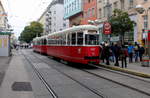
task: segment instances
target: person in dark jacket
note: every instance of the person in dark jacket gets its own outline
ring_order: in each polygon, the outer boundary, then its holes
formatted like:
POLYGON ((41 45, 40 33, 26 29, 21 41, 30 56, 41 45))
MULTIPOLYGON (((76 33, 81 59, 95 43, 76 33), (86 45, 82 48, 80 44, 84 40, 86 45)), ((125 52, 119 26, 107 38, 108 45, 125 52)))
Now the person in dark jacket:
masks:
POLYGON ((105 60, 105 44, 103 42, 102 46, 102 50, 101 53, 102 51, 101 56, 100 58, 104 64, 105 60))
POLYGON ((116 44, 115 43, 114 49, 115 61, 115 66, 119 66, 119 62, 120 50, 121 48, 116 44))
POLYGON ((123 45, 122 44, 121 51, 120 55, 122 63, 122 68, 125 68, 123 67, 127 68, 127 60, 126 60, 128 56, 128 52, 127 48, 123 45))
POLYGON ((143 54, 145 53, 145 50, 143 46, 141 44, 139 48, 139 53, 140 61, 142 61, 143 54))
POLYGON ((107 65, 111 64, 109 63, 110 51, 111 50, 109 44, 107 43, 106 42, 104 50, 105 50, 104 54, 105 52, 106 65, 107 65))

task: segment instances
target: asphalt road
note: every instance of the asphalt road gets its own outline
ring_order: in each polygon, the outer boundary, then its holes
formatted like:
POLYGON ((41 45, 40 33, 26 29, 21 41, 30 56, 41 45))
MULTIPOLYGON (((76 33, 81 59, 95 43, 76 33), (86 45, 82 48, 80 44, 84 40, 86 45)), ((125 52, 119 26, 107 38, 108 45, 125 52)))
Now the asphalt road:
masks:
MULTIPOLYGON (((50 86, 51 84, 52 89, 58 94, 59 98, 101 98, 86 88, 82 85, 79 83, 82 83, 88 87, 100 93, 104 96, 106 96, 103 98, 148 98, 150 97, 146 95, 129 88, 125 87, 107 80, 100 78, 97 77, 90 74, 88 74, 78 69, 83 68, 81 67, 75 68, 71 66, 67 66, 55 60, 47 58, 48 57, 37 54, 38 57, 47 61, 48 63, 43 62, 37 58, 33 56, 32 52, 30 51, 24 51, 28 58, 40 72, 44 77, 44 78, 50 86), (53 68, 53 66, 57 67, 61 72, 58 72, 58 71, 53 68), (67 76, 61 73, 62 72, 66 74, 69 76, 67 76)), ((40 85, 33 83, 35 86, 32 88, 36 87, 36 92, 35 92, 36 94, 41 93, 41 95, 43 94, 48 95, 48 93, 44 87, 42 87, 42 90, 37 90, 38 89, 40 88, 40 85)), ((91 68, 88 68, 88 69, 96 72, 97 71, 101 71, 103 75, 104 74, 108 74, 109 73, 102 70, 99 70, 91 68)), ((124 78, 118 77, 118 79, 122 79, 120 80, 125 81, 128 79, 124 78)), ((110 75, 112 79, 117 77, 110 74, 109 77, 110 75)), ((29 72, 31 72, 31 70, 32 69, 28 68, 29 72)), ((133 84, 136 85, 143 85, 141 84, 133 84)), ((80 66, 80 63, 79 65, 76 66, 80 66)), ((40 97, 43 98, 45 97, 40 97)))

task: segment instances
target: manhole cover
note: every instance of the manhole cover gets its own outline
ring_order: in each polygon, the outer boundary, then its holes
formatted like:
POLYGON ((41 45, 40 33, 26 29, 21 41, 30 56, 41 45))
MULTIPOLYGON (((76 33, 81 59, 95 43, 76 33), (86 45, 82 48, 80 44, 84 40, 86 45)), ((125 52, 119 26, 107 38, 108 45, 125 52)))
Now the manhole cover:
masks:
POLYGON ((30 82, 14 82, 12 86, 12 90, 15 91, 32 91, 32 88, 30 82))

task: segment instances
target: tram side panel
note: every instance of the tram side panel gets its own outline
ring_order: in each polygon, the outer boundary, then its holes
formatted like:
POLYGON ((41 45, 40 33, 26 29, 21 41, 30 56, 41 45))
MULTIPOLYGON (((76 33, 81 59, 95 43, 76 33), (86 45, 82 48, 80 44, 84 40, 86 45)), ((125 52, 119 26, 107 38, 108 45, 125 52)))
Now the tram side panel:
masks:
POLYGON ((47 54, 51 56, 57 57, 70 62, 81 63, 83 64, 94 63, 98 64, 99 62, 99 47, 97 46, 88 47, 78 46, 48 46, 47 49, 47 54))
POLYGON ((34 45, 33 47, 34 51, 39 52, 41 52, 41 48, 40 45, 34 45))
POLYGON ((47 46, 45 45, 41 45, 40 48, 40 53, 45 54, 47 54, 47 46))

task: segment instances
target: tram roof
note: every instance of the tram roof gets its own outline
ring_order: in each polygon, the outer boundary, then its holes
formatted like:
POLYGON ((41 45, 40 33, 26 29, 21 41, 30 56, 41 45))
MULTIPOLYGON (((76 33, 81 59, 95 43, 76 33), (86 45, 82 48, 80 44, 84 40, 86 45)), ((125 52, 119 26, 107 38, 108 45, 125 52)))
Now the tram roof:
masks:
POLYGON ((37 37, 32 40, 34 41, 42 39, 47 38, 47 35, 39 37, 37 37))
POLYGON ((70 28, 60 31, 49 34, 48 36, 55 35, 57 35, 67 33, 80 31, 85 30, 96 30, 97 32, 98 28, 99 27, 92 25, 82 25, 78 26, 74 26, 70 28))

